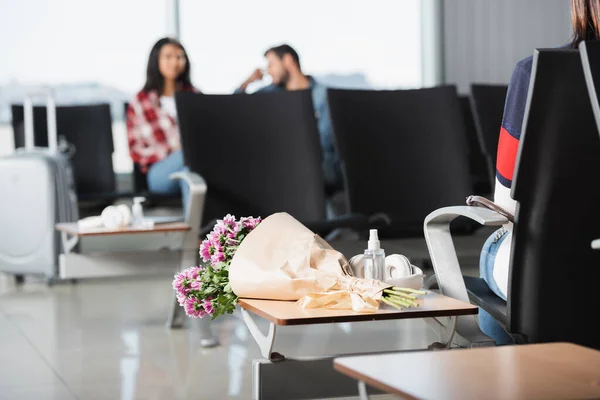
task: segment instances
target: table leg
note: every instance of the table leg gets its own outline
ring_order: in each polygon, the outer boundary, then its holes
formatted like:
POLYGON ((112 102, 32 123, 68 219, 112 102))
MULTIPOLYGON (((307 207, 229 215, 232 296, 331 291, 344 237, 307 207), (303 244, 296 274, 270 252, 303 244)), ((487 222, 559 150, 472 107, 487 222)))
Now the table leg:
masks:
POLYGON ((260 330, 252 318, 246 310, 242 308, 241 312, 243 319, 256 342, 261 350, 262 356, 272 362, 276 362, 284 360, 285 358, 282 354, 272 351, 275 339, 276 329, 276 325, 270 321, 269 332, 266 336, 260 330))
POLYGON ((200 335, 200 343, 201 347, 206 348, 215 347, 219 345, 218 339, 214 335, 211 328, 211 321, 209 316, 195 320, 193 325, 198 331, 200 335))
POLYGON ((443 323, 439 318, 433 318, 429 319, 430 324, 434 326, 434 329, 439 336, 441 341, 432 343, 427 349, 433 350, 448 349, 452 346, 453 339, 456 331, 457 319, 456 315, 451 317, 448 317, 448 323, 443 323))
POLYGON ((183 327, 184 323, 184 314, 183 309, 178 303, 175 292, 173 292, 172 297, 170 304, 169 314, 167 320, 167 328, 179 328, 183 327))
POLYGON ((369 400, 369 394, 368 394, 365 382, 361 381, 358 381, 358 388, 360 400, 369 400))

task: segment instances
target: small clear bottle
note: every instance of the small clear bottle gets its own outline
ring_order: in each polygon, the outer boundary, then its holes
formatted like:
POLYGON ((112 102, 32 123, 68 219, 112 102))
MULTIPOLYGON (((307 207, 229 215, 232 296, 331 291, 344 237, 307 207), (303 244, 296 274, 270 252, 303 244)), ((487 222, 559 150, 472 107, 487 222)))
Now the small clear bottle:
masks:
POLYGON ((132 210, 132 226, 135 228, 139 228, 143 227, 144 223, 144 217, 143 208, 141 204, 143 202, 146 200, 144 197, 134 197, 133 201, 132 210))
POLYGON ((383 280, 385 267, 385 251, 380 246, 380 242, 378 238, 378 231, 375 229, 371 229, 368 243, 368 247, 364 252, 364 279, 370 279, 383 280))

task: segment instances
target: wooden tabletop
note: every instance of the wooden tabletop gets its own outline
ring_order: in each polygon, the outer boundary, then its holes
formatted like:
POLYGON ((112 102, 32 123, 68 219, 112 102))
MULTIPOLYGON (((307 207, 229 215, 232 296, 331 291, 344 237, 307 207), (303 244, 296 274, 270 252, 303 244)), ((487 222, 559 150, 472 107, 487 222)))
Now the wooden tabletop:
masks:
POLYGON ((303 309, 294 301, 256 300, 243 298, 239 300, 239 305, 243 308, 278 325, 295 325, 369 321, 436 317, 466 315, 477 314, 478 310, 477 306, 466 303, 432 292, 418 296, 419 307, 407 309, 401 311, 386 305, 381 305, 379 310, 375 313, 360 313, 343 310, 332 310, 323 308, 315 309, 303 309))
POLYGON ((335 358, 334 365, 336 370, 371 386, 406 399, 508 399, 512 400, 559 399, 600 399, 600 351, 566 343, 526 345, 407 353, 394 353, 378 355, 335 358))
POLYGON ((79 229, 77 223, 60 223, 55 226, 58 231, 65 232, 71 235, 78 236, 97 236, 104 235, 127 234, 142 234, 146 233, 169 232, 187 231, 190 230, 190 226, 184 223, 175 223, 155 224, 153 228, 134 228, 130 227, 115 229, 99 228, 87 229, 83 230, 79 229))

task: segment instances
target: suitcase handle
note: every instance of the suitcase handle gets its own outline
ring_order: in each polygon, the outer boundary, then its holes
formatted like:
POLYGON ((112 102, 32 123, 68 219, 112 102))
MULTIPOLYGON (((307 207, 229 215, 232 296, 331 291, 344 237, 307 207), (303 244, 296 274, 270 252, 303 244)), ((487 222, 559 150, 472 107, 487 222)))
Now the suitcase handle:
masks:
POLYGON ((34 129, 33 106, 33 96, 40 95, 46 96, 47 121, 48 143, 49 150, 55 154, 58 150, 58 143, 56 117, 56 104, 52 90, 48 90, 47 92, 39 93, 31 93, 27 95, 24 100, 24 129, 25 149, 29 151, 34 149, 34 129))

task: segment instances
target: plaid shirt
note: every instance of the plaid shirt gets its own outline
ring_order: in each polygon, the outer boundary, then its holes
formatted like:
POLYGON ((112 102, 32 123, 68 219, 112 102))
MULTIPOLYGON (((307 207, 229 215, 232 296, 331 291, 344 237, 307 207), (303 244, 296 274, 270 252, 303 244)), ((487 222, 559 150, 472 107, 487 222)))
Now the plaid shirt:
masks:
MULTIPOLYGON (((130 154, 134 163, 138 164, 143 172, 147 172, 151 165, 163 159, 172 152, 180 148, 180 138, 178 125, 176 120, 161 109, 158 92, 152 91, 140 91, 129 104, 126 115, 130 154)), ((187 88, 183 91, 195 91, 195 88, 187 88)))

